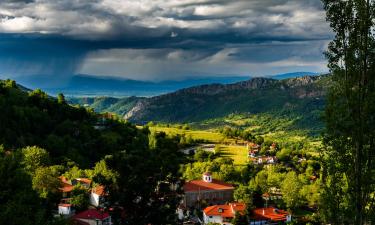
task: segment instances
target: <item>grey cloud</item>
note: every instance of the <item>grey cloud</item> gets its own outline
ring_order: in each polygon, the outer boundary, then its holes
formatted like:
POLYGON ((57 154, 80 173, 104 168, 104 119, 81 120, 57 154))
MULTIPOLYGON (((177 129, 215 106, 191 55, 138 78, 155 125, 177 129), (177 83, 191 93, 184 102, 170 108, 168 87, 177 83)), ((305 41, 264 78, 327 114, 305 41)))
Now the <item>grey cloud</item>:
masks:
POLYGON ((163 38, 174 29, 184 29, 188 36, 198 35, 207 30, 213 30, 217 33, 227 34, 235 36, 242 35, 265 36, 270 38, 288 34, 304 38, 307 36, 320 37, 323 33, 327 38, 330 34, 324 18, 319 18, 323 12, 318 0, 275 0, 263 1, 259 0, 219 1, 185 1, 171 0, 165 1, 157 0, 123 1, 103 0, 88 1, 68 0, 55 1, 39 0, 25 6, 21 4, 9 6, 0 6, 0 11, 6 11, 10 19, 3 19, 0 23, 0 29, 4 32, 35 32, 61 34, 76 38, 91 39, 101 39, 129 37, 139 35, 152 38, 155 34, 163 38), (300 19, 304 26, 297 32, 290 24, 293 19, 296 24, 300 19), (306 11, 307 18, 301 18, 295 15, 306 11), (324 24, 310 33, 308 29, 319 24, 324 24), (139 34, 138 30, 146 30, 139 34), (160 33, 155 32, 156 28, 160 33), (15 26, 20 28, 15 30, 15 26))
POLYGON ((90 1, 74 0, 19 0, 15 1, 7 0, 0 5, 0 72, 17 73, 47 73, 70 74, 82 71, 97 73, 120 73, 130 76, 138 70, 146 77, 154 72, 160 74, 170 73, 184 75, 201 72, 214 74, 223 71, 242 74, 249 73, 253 70, 257 73, 270 73, 277 70, 284 71, 293 67, 289 65, 294 62, 309 69, 321 70, 324 63, 321 54, 327 41, 333 37, 326 21, 320 0, 141 0, 94 0, 90 1), (258 69, 252 64, 261 63, 265 69, 258 69), (150 66, 146 71, 141 65, 141 61, 150 66), (22 68, 15 71, 10 68, 22 68), (224 69, 222 64, 228 64, 224 69), (140 65, 133 65, 139 61, 140 65), (139 60, 134 62, 133 57, 139 60), (124 69, 124 64, 129 66, 124 69), (101 69, 96 65, 102 65, 101 69))

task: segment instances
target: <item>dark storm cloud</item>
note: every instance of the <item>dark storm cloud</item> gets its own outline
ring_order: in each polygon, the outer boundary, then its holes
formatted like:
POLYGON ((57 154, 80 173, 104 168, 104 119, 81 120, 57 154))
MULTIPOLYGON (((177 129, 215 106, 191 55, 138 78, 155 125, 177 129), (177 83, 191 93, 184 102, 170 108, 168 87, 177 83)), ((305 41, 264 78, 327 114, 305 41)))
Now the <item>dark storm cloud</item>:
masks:
MULTIPOLYGON (((50 0, 18 0, 14 1, 6 0, 0 4, 0 66, 0 72, 12 74, 37 73, 72 74, 80 70, 82 66, 93 73, 86 61, 102 59, 96 63, 108 62, 103 58, 114 59, 110 54, 119 54, 126 59, 128 54, 142 54, 141 60, 148 60, 172 57, 176 65, 180 62, 193 62, 201 61, 231 63, 236 66, 246 63, 275 63, 280 60, 281 65, 292 58, 291 62, 306 60, 310 62, 322 61, 321 52, 327 41, 333 37, 324 18, 324 13, 320 0, 240 0, 236 1, 220 0, 141 0, 137 1, 127 0, 95 0, 91 1, 69 0, 54 1, 50 0), (113 50, 111 49, 123 49, 124 51, 113 50)), ((209 71, 213 74, 217 71, 213 68, 209 71)), ((196 71, 185 71, 191 73, 196 71)))

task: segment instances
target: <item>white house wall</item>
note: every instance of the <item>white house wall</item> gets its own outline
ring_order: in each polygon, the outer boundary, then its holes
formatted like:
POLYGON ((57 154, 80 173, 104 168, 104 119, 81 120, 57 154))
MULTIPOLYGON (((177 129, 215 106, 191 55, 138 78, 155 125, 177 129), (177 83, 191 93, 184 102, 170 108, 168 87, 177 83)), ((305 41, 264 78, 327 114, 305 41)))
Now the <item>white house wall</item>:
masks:
POLYGON ((70 215, 71 211, 70 209, 72 208, 68 207, 65 207, 59 206, 58 209, 58 213, 61 215, 70 215))
POLYGON ((211 222, 212 223, 217 223, 222 224, 223 222, 223 220, 221 216, 212 216, 212 218, 211 218, 205 214, 204 215, 204 224, 207 224, 211 222))
POLYGON ((91 193, 90 198, 90 204, 97 207, 98 205, 99 207, 100 201, 100 196, 94 193, 91 193))

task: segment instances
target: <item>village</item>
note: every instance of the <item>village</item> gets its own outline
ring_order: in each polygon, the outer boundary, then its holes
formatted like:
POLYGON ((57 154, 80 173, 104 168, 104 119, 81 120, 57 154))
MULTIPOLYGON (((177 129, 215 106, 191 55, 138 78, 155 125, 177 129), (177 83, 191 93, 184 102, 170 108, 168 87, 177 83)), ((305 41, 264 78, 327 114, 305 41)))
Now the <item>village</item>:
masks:
MULTIPOLYGON (((269 186, 267 190, 261 193, 261 206, 253 204, 250 206, 244 201, 235 201, 234 194, 239 185, 214 178, 212 171, 204 171, 199 179, 186 180, 181 188, 177 184, 170 184, 173 190, 182 188, 183 194, 179 196, 181 200, 176 212, 180 224, 192 225, 199 224, 210 224, 231 225, 237 217, 247 218, 246 224, 252 225, 285 224, 291 222, 293 219, 292 213, 286 208, 278 208, 276 203, 283 199, 283 194, 279 186, 269 186)), ((89 178, 77 178, 70 180, 63 176, 59 176, 61 199, 56 212, 56 216, 61 216, 68 219, 74 225, 112 225, 111 212, 113 208, 106 200, 110 195, 104 184, 94 184, 89 178), (85 209, 77 210, 71 200, 72 192, 77 188, 87 191, 89 206, 85 209)), ((278 146, 274 142, 270 145, 266 155, 260 154, 261 144, 250 142, 245 143, 248 154, 248 164, 260 168, 266 168, 271 169, 281 163, 276 156, 268 153, 277 151, 278 146)), ((215 144, 204 144, 199 146, 200 151, 211 153, 215 150, 215 144)), ((193 154, 197 154, 197 146, 180 150, 186 155, 193 154)), ((297 163, 304 163, 307 158, 299 157, 297 163)), ((316 182, 316 176, 311 176, 310 182, 316 182)))
MULTIPOLYGON (((194 180, 186 182, 183 187, 185 193, 180 206, 177 211, 179 220, 184 221, 183 224, 208 224, 212 223, 229 225, 236 215, 245 213, 246 209, 246 204, 237 202, 233 202, 233 192, 235 188, 232 184, 213 179, 211 173, 207 172, 202 175, 202 180, 194 180), (211 205, 201 210, 203 213, 203 218, 195 217, 190 217, 191 213, 195 208, 200 209, 201 202, 211 205)), ((105 192, 104 186, 91 187, 91 180, 84 178, 79 178, 69 181, 64 177, 60 177, 62 198, 58 207, 58 214, 70 219, 73 225, 112 225, 111 218, 109 211, 112 209, 106 206, 106 197, 108 193, 105 192), (89 199, 90 205, 88 209, 79 212, 74 209, 74 205, 70 204, 70 194, 78 184, 89 192, 89 199)), ((275 208, 276 207, 266 205, 264 208, 257 208, 253 210, 251 220, 248 224, 252 225, 271 224, 281 222, 290 222, 292 218, 290 214, 286 211, 275 208)))

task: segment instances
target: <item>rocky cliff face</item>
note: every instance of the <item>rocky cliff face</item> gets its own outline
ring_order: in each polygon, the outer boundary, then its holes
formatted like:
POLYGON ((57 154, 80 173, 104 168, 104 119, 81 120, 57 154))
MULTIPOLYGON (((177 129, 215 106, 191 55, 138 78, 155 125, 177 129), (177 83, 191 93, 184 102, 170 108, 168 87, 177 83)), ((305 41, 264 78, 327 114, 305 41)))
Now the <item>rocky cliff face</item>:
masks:
POLYGON ((214 95, 228 91, 234 90, 249 89, 261 89, 269 87, 274 84, 279 82, 277 80, 266 78, 252 78, 251 80, 226 85, 218 84, 204 85, 183 89, 182 90, 166 95, 177 95, 182 93, 201 94, 210 95, 214 95))

